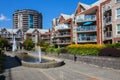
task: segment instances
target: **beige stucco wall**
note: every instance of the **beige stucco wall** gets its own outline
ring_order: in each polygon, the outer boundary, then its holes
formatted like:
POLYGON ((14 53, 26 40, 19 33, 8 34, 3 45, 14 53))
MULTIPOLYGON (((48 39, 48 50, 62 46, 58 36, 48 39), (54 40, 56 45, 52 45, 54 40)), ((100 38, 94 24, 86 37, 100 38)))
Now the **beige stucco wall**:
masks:
MULTIPOLYGON (((120 19, 117 19, 116 14, 116 9, 119 8, 120 8, 120 2, 118 3, 116 3, 116 0, 113 0, 111 1, 112 5, 112 24, 113 28, 112 26, 113 32, 113 38, 119 38, 120 38, 120 35, 117 35, 116 29, 117 27, 116 28, 117 24, 120 24, 120 19)), ((115 43, 117 42, 113 39, 113 43, 114 41, 115 43)))

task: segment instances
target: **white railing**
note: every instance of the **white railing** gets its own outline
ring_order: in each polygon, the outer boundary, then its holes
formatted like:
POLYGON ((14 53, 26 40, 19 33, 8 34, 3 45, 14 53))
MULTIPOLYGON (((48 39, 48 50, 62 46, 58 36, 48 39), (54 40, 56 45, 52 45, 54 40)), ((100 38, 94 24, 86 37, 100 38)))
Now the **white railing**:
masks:
POLYGON ((89 42, 90 41, 95 42, 97 38, 96 36, 82 36, 78 37, 78 42, 89 42))

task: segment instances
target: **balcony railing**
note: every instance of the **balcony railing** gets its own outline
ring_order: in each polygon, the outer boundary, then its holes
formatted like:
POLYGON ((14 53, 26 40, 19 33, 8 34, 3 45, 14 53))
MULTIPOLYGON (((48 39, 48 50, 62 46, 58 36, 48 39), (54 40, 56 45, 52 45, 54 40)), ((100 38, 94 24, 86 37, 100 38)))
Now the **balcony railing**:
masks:
POLYGON ((66 37, 70 36, 70 33, 68 32, 63 32, 65 33, 60 33, 55 35, 55 37, 66 37))
POLYGON ((78 37, 78 42, 96 42, 96 38, 97 40, 96 36, 80 36, 82 37, 78 37))
POLYGON ((96 25, 92 26, 79 26, 77 29, 78 32, 82 32, 81 31, 83 32, 88 31, 96 31, 96 25))
POLYGON ((70 40, 60 40, 56 43, 61 44, 70 44, 70 40))
POLYGON ((76 21, 78 22, 91 21, 95 21, 96 19, 96 15, 81 15, 76 17, 76 21))
POLYGON ((111 24, 112 20, 112 18, 113 17, 109 16, 105 18, 105 25, 107 25, 111 24))
POLYGON ((55 29, 59 30, 62 29, 70 29, 70 24, 60 24, 57 26, 55 26, 55 29))
POLYGON ((44 37, 41 39, 50 39, 50 37, 44 37))
POLYGON ((112 31, 109 31, 105 32, 104 36, 104 40, 112 39, 112 31))

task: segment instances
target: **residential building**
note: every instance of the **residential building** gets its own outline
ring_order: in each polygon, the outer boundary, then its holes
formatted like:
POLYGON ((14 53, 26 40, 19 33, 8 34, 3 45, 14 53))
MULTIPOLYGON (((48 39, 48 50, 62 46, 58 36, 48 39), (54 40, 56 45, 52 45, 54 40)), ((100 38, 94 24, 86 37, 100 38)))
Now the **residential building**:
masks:
POLYGON ((111 0, 112 8, 112 26, 113 34, 112 34, 113 36, 112 39, 113 37, 112 41, 114 42, 111 43, 116 43, 120 42, 120 0, 111 0))
POLYGON ((27 38, 32 39, 34 43, 36 43, 40 41, 40 40, 44 40, 45 42, 49 42, 50 44, 50 35, 47 34, 51 34, 49 32, 49 30, 45 29, 29 29, 25 34, 24 38, 26 41, 27 38))
POLYGON ((53 32, 54 38, 54 43, 58 45, 58 47, 63 47, 72 43, 72 23, 73 21, 72 20, 73 16, 71 15, 61 14, 59 18, 59 24, 58 22, 56 26, 54 26, 53 30, 54 28, 54 34, 53 32))
POLYGON ((35 10, 28 9, 24 9, 22 10, 18 10, 14 12, 13 17, 13 23, 14 29, 21 29, 24 31, 22 32, 26 32, 29 28, 35 28, 42 29, 42 14, 35 10))
MULTIPOLYGON (((90 5, 79 2, 75 11, 75 12, 72 17, 70 17, 66 19, 66 15, 62 14, 59 18, 56 18, 60 21, 56 24, 58 25, 53 25, 52 23, 52 30, 55 30, 52 33, 53 36, 54 34, 54 38, 52 37, 53 39, 57 39, 51 43, 57 43, 59 45, 63 45, 63 41, 65 38, 66 37, 61 37, 61 34, 60 34, 63 30, 63 33, 67 33, 67 31, 70 32, 69 38, 67 38, 67 42, 68 40, 70 43, 65 42, 66 45, 72 44, 71 43, 71 42, 75 42, 77 44, 84 44, 88 43, 93 44, 109 44, 116 43, 120 42, 120 0, 99 0, 92 4, 90 4, 90 5), (63 26, 64 25, 66 25, 66 23, 70 25, 70 30, 65 30, 63 26)), ((62 35, 66 36, 65 34, 62 35)), ((55 22, 55 20, 52 21, 55 22)))
POLYGON ((14 36, 17 44, 17 48, 20 49, 22 48, 22 45, 21 45, 23 42, 23 33, 21 29, 11 29, 1 28, 0 31, 0 37, 6 38, 10 43, 11 44, 9 48, 12 48, 13 40, 13 38, 14 36))

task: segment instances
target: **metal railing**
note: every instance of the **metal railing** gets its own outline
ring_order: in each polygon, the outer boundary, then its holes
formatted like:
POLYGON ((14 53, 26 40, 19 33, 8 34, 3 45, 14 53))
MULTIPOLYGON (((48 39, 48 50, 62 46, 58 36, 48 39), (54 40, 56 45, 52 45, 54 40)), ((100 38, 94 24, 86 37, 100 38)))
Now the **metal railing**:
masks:
POLYGON ((104 33, 104 40, 108 39, 112 39, 112 31, 108 31, 104 33))
POLYGON ((78 37, 78 42, 89 42, 90 41, 95 42, 97 38, 96 36, 80 36, 82 37, 78 37))
POLYGON ((90 31, 94 30, 95 32, 96 28, 96 25, 92 26, 79 26, 77 29, 77 31, 90 31))
POLYGON ((82 17, 81 16, 77 16, 76 19, 77 22, 88 21, 92 21, 96 20, 96 15, 86 15, 82 17))

